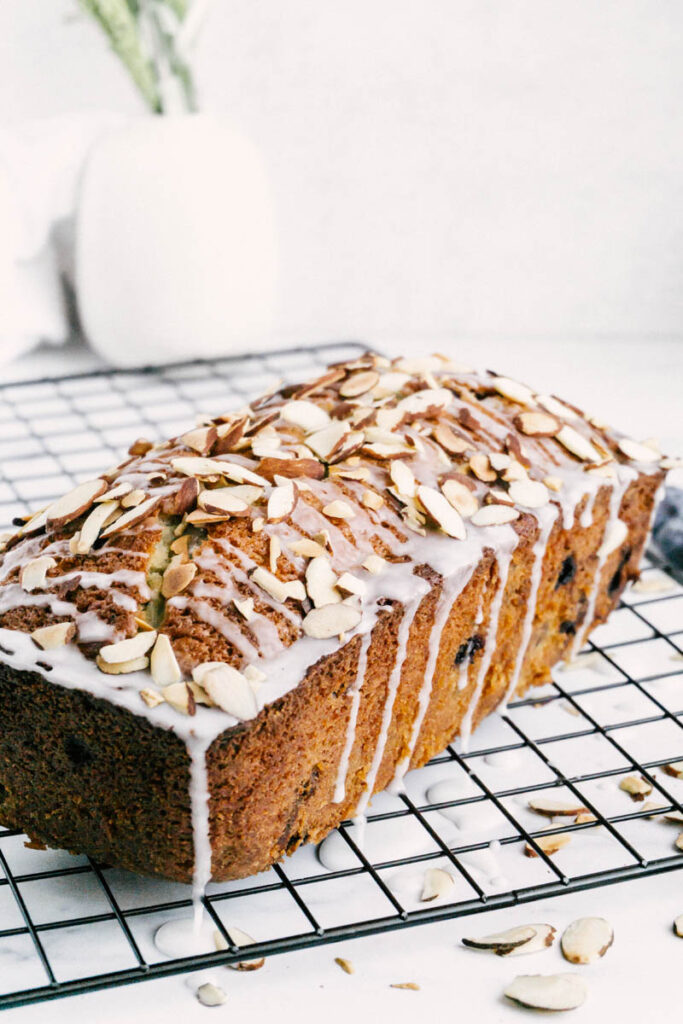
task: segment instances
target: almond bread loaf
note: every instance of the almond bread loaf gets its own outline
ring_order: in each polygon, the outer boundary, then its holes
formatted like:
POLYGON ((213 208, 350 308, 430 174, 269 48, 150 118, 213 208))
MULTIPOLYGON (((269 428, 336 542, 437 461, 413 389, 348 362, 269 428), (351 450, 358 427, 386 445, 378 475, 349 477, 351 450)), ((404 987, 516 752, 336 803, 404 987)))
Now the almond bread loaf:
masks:
POLYGON ((552 665, 579 652, 591 628, 604 620, 638 567, 667 463, 653 448, 620 435, 567 403, 490 372, 476 372, 440 356, 392 361, 372 354, 330 369, 316 381, 267 394, 247 408, 206 421, 169 443, 135 442, 124 464, 80 485, 4 538, 0 580, 0 820, 44 843, 90 854, 105 863, 203 886, 209 881, 245 876, 265 868, 306 841, 319 841, 344 818, 364 815, 373 793, 393 785, 459 735, 464 745, 482 717, 548 677, 552 665))

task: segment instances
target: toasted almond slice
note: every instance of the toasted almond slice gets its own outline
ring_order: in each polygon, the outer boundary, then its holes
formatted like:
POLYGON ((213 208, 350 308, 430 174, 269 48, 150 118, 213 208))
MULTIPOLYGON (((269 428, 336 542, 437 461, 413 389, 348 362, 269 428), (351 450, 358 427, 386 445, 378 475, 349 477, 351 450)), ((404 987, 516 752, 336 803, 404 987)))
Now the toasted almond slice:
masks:
POLYGON ((430 387, 412 393, 398 402, 397 408, 404 413, 421 415, 429 411, 447 408, 453 401, 453 394, 448 388, 430 387))
POLYGON ((509 496, 515 503, 524 507, 533 509, 545 506, 549 500, 549 493, 547 487, 542 483, 528 479, 511 482, 508 491, 509 496))
POLYGON ((105 537, 138 524, 148 516, 160 500, 158 496, 152 496, 145 501, 133 508, 131 508, 110 525, 106 527, 102 530, 101 536, 105 537))
POLYGON ((372 442, 363 445, 363 451, 367 454, 382 461, 396 459, 400 459, 408 455, 413 455, 414 451, 403 444, 399 443, 372 442))
POLYGON ((537 395, 536 400, 539 405, 552 415, 561 419, 574 420, 579 419, 579 415, 563 403, 549 395, 537 395))
POLYGON ((467 486, 455 479, 445 479, 441 486, 442 492, 453 507, 463 518, 469 518, 479 509, 479 503, 476 495, 471 492, 467 486))
POLYGON ((422 890, 420 898, 422 902, 429 902, 447 896, 452 890, 454 886, 454 880, 451 874, 443 869, 437 868, 430 868, 425 871, 422 890))
POLYGON ((305 634, 316 639, 328 639, 345 633, 355 628, 361 621, 361 612, 351 605, 343 604, 330 604, 311 610, 302 621, 302 627, 305 634))
POLYGON ((114 501, 105 501, 95 506, 85 519, 78 535, 74 554, 88 554, 112 512, 116 510, 118 503, 114 501))
POLYGON ((350 425, 344 421, 332 421, 326 426, 307 436, 305 443, 321 460, 326 461, 343 441, 346 435, 350 433, 351 429, 350 425))
POLYGON ((255 694, 249 682, 240 672, 225 663, 218 667, 211 668, 202 675, 201 684, 215 705, 243 722, 252 719, 258 714, 259 709, 255 694))
POLYGON ((564 481, 559 477, 550 475, 544 478, 543 482, 548 489, 556 493, 560 492, 564 485, 564 481))
POLYGON ((618 443, 619 450, 630 459, 637 462, 649 463, 658 461, 660 457, 658 452, 648 445, 636 441, 629 438, 622 438, 618 443))
POLYGON ((133 491, 132 483, 123 482, 116 485, 95 499, 95 503, 100 503, 108 501, 117 501, 133 491))
POLYGON ((612 927, 603 917, 585 917, 573 921, 564 931, 561 940, 561 949, 565 959, 572 963, 579 964, 588 964, 601 959, 614 941, 614 933, 612 927))
POLYGON ((323 507, 322 511, 324 515, 334 519, 348 520, 356 516, 355 510, 346 502, 341 499, 336 499, 323 507))
POLYGON ((289 402, 282 407, 280 414, 285 421, 303 430, 307 435, 323 429, 330 424, 330 418, 327 412, 318 404, 304 399, 297 399, 289 402))
POLYGON ((111 663, 105 661, 99 653, 96 659, 96 663, 98 667, 103 673, 116 675, 121 674, 127 674, 144 670, 149 666, 149 659, 145 656, 131 659, 126 661, 111 663))
POLYGON ((135 659, 141 658, 148 653, 156 641, 157 633, 154 631, 140 632, 134 636, 115 643, 103 646, 99 652, 100 659, 108 664, 117 664, 135 659))
POLYGON ((330 559, 325 555, 311 559, 306 569, 306 588, 308 595, 316 608, 341 602, 341 595, 336 588, 337 577, 332 569, 330 559))
POLYGON ((575 822, 577 824, 584 824, 593 823, 597 821, 597 819, 595 815, 588 811, 580 813, 576 815, 575 822))
POLYGON ((676 840, 674 846, 675 844, 676 850, 677 849, 683 852, 683 833, 681 833, 676 840))
MULTIPOLYGON (((236 926, 232 925, 225 927, 232 945, 241 948, 254 945, 256 940, 236 926)), ((259 969, 263 966, 266 958, 262 957, 257 959, 234 962, 225 965, 231 969, 241 971, 251 971, 259 969)), ((214 933, 214 942, 217 950, 224 950, 229 947, 222 933, 217 930, 214 933)))
POLYGON ((502 474, 502 479, 506 482, 511 483, 515 481, 525 480, 528 479, 528 473, 526 467, 519 461, 513 458, 502 474))
POLYGON ((481 453, 477 453, 469 459, 468 464, 471 470, 477 478, 484 482, 494 482, 498 476, 491 466, 488 455, 481 453))
POLYGON ((257 685, 265 681, 267 677, 266 674, 254 665, 247 665, 244 669, 242 675, 253 685, 257 685))
POLYGON ((551 437, 555 435, 561 426, 560 422, 553 416, 544 412, 536 411, 526 411, 515 416, 513 422, 516 427, 523 433, 528 436, 543 437, 551 437))
POLYGON ((354 973, 354 968, 352 962, 344 958, 340 957, 335 957, 335 962, 346 974, 350 975, 354 973))
POLYGON ((363 561, 362 566, 372 575, 379 575, 386 569, 387 561, 377 554, 371 554, 363 561))
POLYGON ((183 445, 195 451, 202 456, 208 455, 216 441, 218 436, 216 427, 213 425, 197 428, 182 435, 179 440, 183 445))
POLYGON ((673 930, 675 935, 679 937, 683 938, 683 913, 675 919, 673 923, 673 930))
POLYGON ((238 483, 249 483, 266 486, 267 482, 264 478, 243 466, 226 460, 218 459, 211 459, 198 456, 173 458, 171 464, 174 470, 182 475, 191 476, 203 479, 219 476, 225 477, 238 483))
POLYGON ((295 492, 293 484, 289 481, 288 485, 281 485, 274 487, 269 496, 267 504, 267 517, 269 521, 280 521, 286 518, 293 510, 296 498, 295 492))
POLYGON ((197 999, 203 1005, 209 1007, 213 1007, 225 1004, 227 997, 223 989, 216 985, 210 982, 205 982, 197 987, 197 999))
POLYGON ((276 474, 293 479, 307 478, 314 479, 322 479, 325 474, 325 468, 323 463, 307 455, 303 457, 287 459, 272 457, 263 458, 257 467, 259 474, 271 480, 276 474))
POLYGON ((472 444, 465 439, 457 435, 451 427, 444 423, 437 423, 433 430, 432 435, 439 445, 450 455, 458 455, 463 454, 472 448, 472 444))
POLYGON ((540 794, 528 800, 528 806, 535 812, 549 817, 562 816, 574 816, 588 811, 588 809, 578 801, 573 802, 555 799, 551 797, 540 794))
POLYGON ((281 553, 281 543, 279 537, 273 534, 269 539, 269 568, 272 573, 277 573, 277 563, 281 553))
POLYGON ((126 509, 135 507, 141 504, 147 496, 145 491, 139 488, 131 491, 122 498, 120 503, 121 503, 122 508, 126 509))
POLYGON ((350 573, 344 572, 337 581, 337 587, 345 593, 355 595, 362 598, 365 594, 367 590, 367 585, 364 581, 350 573))
POLYGON ((683 812, 678 810, 674 809, 663 814, 663 820, 673 824, 683 824, 683 812))
POLYGON ((420 991, 420 987, 417 983, 413 982, 404 982, 402 983, 391 983, 389 987, 394 989, 416 991, 420 991))
POLYGON ((361 501, 364 506, 374 511, 376 511, 384 505, 384 498, 379 494, 372 490, 368 489, 363 492, 361 501))
POLYGON ((356 373, 347 378, 341 385, 339 389, 339 393, 342 398, 353 398, 364 394, 374 388, 378 383, 380 379, 380 374, 373 370, 368 370, 356 373))
POLYGON ((431 487, 420 485, 416 491, 420 502, 429 515, 445 533, 456 539, 465 540, 467 535, 464 523, 459 513, 442 493, 431 487))
POLYGON ((185 563, 169 564, 163 575, 161 587, 161 593, 164 598, 169 599, 176 596, 186 589, 194 578, 197 572, 197 565, 193 562, 187 562, 185 563))
POLYGON ((553 945, 556 933, 556 929, 552 926, 547 924, 533 924, 534 934, 528 941, 508 951, 502 951, 499 955, 507 957, 514 957, 523 955, 527 955, 539 952, 553 945))
POLYGON ((517 976, 504 990, 504 995, 512 1001, 528 1008, 552 1011, 564 1011, 577 1008, 583 1004, 587 996, 587 990, 584 980, 577 975, 571 974, 517 976))
POLYGON ((22 567, 20 575, 20 582, 21 586, 25 591, 30 592, 39 589, 44 589, 47 584, 46 575, 49 569, 54 568, 57 564, 56 560, 50 556, 43 555, 31 560, 22 567))
POLYGON ((38 647, 43 650, 48 650, 58 648, 65 645, 73 639, 76 631, 73 623, 69 622, 61 622, 59 623, 39 628, 31 632, 31 638, 38 647))
POLYGON ((108 488, 106 480, 101 479, 94 479, 80 484, 48 507, 46 511, 47 524, 56 527, 62 527, 80 516, 89 509, 97 497, 105 493, 108 488))
POLYGON ((396 460, 391 462, 390 473, 391 478, 394 483, 399 494, 406 497, 414 497, 417 492, 417 485, 414 474, 404 460, 396 460))
POLYGON ((154 448, 154 443, 144 438, 139 438, 131 444, 128 450, 128 454, 135 456, 142 456, 154 448))
MULTIPOLYGON (((551 835, 534 837, 535 842, 541 850, 549 856, 558 852, 570 842, 570 835, 567 833, 559 833, 551 835)), ((535 849, 531 844, 527 843, 524 850, 526 856, 533 858, 539 856, 535 849)))
POLYGON ((249 597, 243 600, 235 598, 233 602, 237 610, 245 619, 248 623, 253 618, 254 612, 254 602, 253 598, 249 597))
POLYGON ((307 558, 313 558, 321 556, 325 554, 325 548, 315 541, 308 538, 303 538, 293 542, 288 545, 290 551, 297 556, 307 558))
POLYGON ((519 518, 519 511, 511 506, 497 504, 493 504, 480 508, 477 512, 473 514, 470 520, 474 525, 483 527, 503 525, 511 522, 519 518))
POLYGON ((301 602, 306 599, 306 591, 302 582, 298 580, 283 582, 276 576, 263 567, 259 567, 251 573, 251 580, 264 590, 276 600, 283 602, 290 598, 301 602))
POLYGON ((219 515, 239 515, 245 513, 249 507, 246 501, 233 493, 233 488, 228 487, 200 491, 197 501, 199 507, 209 513, 219 515))
POLYGON ((208 526, 212 524, 226 522, 233 518, 233 514, 229 513, 220 514, 220 515, 207 512, 201 509, 196 509, 186 516, 186 523, 190 525, 199 527, 204 526, 208 526))
POLYGON ((140 691, 140 696, 143 701, 150 709, 158 706, 164 702, 164 698, 158 691, 147 688, 140 691))
POLYGON ((582 460, 588 462, 599 463, 603 461, 601 455, 591 442, 571 426, 563 425, 554 437, 573 455, 582 460))
POLYGON ((492 386, 504 397, 515 402, 532 407, 536 406, 536 401, 531 390, 525 385, 512 379, 502 376, 494 376, 491 381, 492 386))
POLYGON ((150 656, 150 667, 152 677, 157 686, 163 687, 180 682, 182 675, 169 637, 162 633, 158 635, 150 656))
POLYGON ((643 800, 652 793, 653 787, 648 781, 641 776, 631 775, 623 778, 619 784, 619 788, 623 791, 629 794, 634 801, 639 802, 643 800))
POLYGON ((664 772, 672 777, 679 779, 683 779, 683 761, 678 761, 674 762, 671 762, 662 766, 664 772))
POLYGON ((525 945, 536 936, 536 926, 527 925, 514 927, 504 931, 480 937, 463 937, 462 942, 466 947, 483 950, 489 950, 499 955, 506 955, 516 948, 525 945))
POLYGON ((182 714, 192 716, 196 713, 195 698, 188 684, 184 682, 176 682, 164 687, 162 693, 164 700, 175 710, 182 714))

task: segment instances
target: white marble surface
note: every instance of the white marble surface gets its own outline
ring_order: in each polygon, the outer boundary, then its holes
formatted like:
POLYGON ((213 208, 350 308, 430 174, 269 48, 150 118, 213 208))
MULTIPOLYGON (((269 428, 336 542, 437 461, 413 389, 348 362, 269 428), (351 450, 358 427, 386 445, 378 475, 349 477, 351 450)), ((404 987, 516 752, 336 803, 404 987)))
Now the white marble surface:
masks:
MULTIPOLYGON (((581 970, 589 981, 590 997, 575 1019, 596 1024, 619 1014, 625 1023, 665 1014, 678 1000, 682 942, 671 934, 671 919, 683 911, 683 875, 676 873, 549 900, 513 910, 504 910, 272 958, 260 972, 241 974, 225 969, 211 972, 229 999, 214 1015, 299 1022, 389 1017, 397 1022, 460 1016, 483 1022, 513 1021, 521 1014, 501 997, 502 988, 515 974, 562 971, 567 967, 556 949, 512 962, 463 949, 459 938, 533 921, 546 921, 561 928, 580 915, 599 913, 615 925, 616 943, 601 963, 581 970), (356 974, 347 977, 334 962, 335 955, 353 960, 356 974), (417 981, 420 992, 392 990, 390 983, 417 981)), ((554 390, 640 436, 660 435, 671 450, 683 450, 679 394, 683 365, 683 341, 646 338, 619 343, 596 338, 557 346, 531 341, 511 343, 496 337, 455 342, 448 338, 412 338, 371 338, 385 349, 436 347, 464 360, 474 360, 554 390)), ((102 1024, 130 1021, 204 1020, 209 1011, 194 1000, 192 979, 177 977, 7 1012, 9 1020, 63 1023, 81 1017, 102 1024)), ((91 367, 94 357, 77 347, 68 352, 35 353, 1 371, 3 379, 20 379, 91 367)), ((87 876, 76 875, 68 882, 26 895, 38 915, 64 914, 81 894, 87 876)), ((553 704, 548 710, 519 709, 520 724, 534 736, 576 729, 578 720, 553 704)), ((564 854, 567 869, 616 863, 608 840, 598 837, 577 843, 564 854)), ((444 835, 473 830, 488 839, 504 833, 498 819, 440 815, 439 826, 444 835)), ((588 712, 604 721, 630 715, 642 697, 624 689, 606 706, 604 699, 584 698, 588 712)), ((275 900, 263 899, 249 906, 259 938, 271 937, 290 912, 275 900)), ((512 773, 531 773, 538 784, 548 779, 543 765, 493 761, 478 765, 483 778, 496 787, 512 773)), ((331 899, 325 888, 307 893, 323 923, 333 924, 349 913, 343 886, 331 899)), ((645 844, 650 857, 669 849, 672 833, 666 825, 638 822, 632 825, 634 842, 645 844)), ((85 974, 100 968, 104 954, 128 962, 117 936, 105 929, 80 967, 85 974)), ((569 691, 619 676, 618 671, 600 664, 562 678, 569 691)), ((542 864, 522 858, 517 847, 504 847, 500 859, 506 876, 521 870, 543 877, 542 864)), ((428 769, 408 777, 408 791, 418 800, 445 770, 428 769)), ((622 613, 605 628, 604 642, 619 643, 636 626, 622 613)), ((140 891, 128 875, 113 873, 112 882, 121 901, 140 900, 140 891)), ((623 809, 624 794, 596 786, 590 796, 610 810, 623 809)), ((304 849, 286 865, 293 878, 315 864, 313 850, 304 849)), ((409 902, 417 879, 392 872, 388 880, 409 902)), ((475 737, 475 746, 501 737, 502 724, 491 719, 475 737)), ((604 765, 608 751, 592 740, 579 755, 604 765)), ((136 933, 146 954, 152 956, 151 928, 139 918, 136 933)), ((631 672, 638 669, 638 648, 624 648, 620 655, 631 672)), ((679 686, 661 687, 656 696, 675 702, 681 690, 679 686)), ((61 854, 28 854, 17 846, 17 864, 26 858, 67 857, 61 854)), ((93 913, 101 909, 97 887, 89 885, 93 913)), ((647 737, 660 751, 667 736, 647 737)), ((378 838, 381 856, 392 839, 378 838)), ((558 765, 567 753, 559 744, 556 756, 558 765)), ((58 961, 69 971, 67 949, 58 961)), ((515 797, 517 814, 529 814, 515 797)), ((670 616, 661 627, 672 629, 670 616)))

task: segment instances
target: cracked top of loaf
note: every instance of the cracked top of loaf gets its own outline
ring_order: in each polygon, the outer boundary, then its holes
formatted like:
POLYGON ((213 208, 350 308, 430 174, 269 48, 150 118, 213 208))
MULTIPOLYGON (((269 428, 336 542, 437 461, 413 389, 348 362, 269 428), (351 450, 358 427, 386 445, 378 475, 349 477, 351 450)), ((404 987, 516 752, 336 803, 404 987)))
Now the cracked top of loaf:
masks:
POLYGON ((150 670, 140 696, 150 708, 164 701, 181 713, 193 714, 196 703, 219 707, 243 721, 258 711, 254 695, 273 661, 301 637, 342 640, 365 626, 367 608, 391 596, 391 567, 402 566, 404 572, 470 563, 495 543, 501 527, 513 528, 553 507, 569 523, 579 502, 603 486, 614 486, 634 469, 650 473, 670 466, 651 443, 634 442, 565 402, 488 371, 478 373, 440 356, 392 361, 372 353, 333 367, 315 381, 274 391, 243 409, 208 420, 181 436, 159 444, 137 440, 123 465, 81 484, 3 538, 0 568, 0 627, 30 633, 41 650, 74 643, 109 676, 150 670))

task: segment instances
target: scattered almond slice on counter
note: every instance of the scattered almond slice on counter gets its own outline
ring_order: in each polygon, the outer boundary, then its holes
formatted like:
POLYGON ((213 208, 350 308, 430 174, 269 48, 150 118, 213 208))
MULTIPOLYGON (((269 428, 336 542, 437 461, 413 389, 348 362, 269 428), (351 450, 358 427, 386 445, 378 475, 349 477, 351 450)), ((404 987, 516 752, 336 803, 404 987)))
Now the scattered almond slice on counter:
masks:
POLYGON ((676 849, 683 852, 683 833, 681 833, 676 840, 674 846, 675 844, 676 849))
POLYGON ((676 809, 663 813, 663 820, 669 823, 676 824, 683 824, 683 812, 676 809))
POLYGON ((563 955, 569 962, 577 964, 588 964, 596 961, 603 957, 614 941, 614 933, 612 927, 603 917, 585 917, 573 921, 565 930, 562 935, 560 944, 563 955))
MULTIPOLYGON (((546 855, 551 856, 556 853, 569 844, 571 838, 568 833, 558 833, 558 834, 543 836, 534 836, 534 841, 538 846, 546 855)), ((526 843, 524 850, 526 857, 537 857, 538 853, 530 843, 526 843)))
MULTIPOLYGON (((233 946, 241 947, 247 947, 255 944, 256 940, 235 925, 225 926, 225 929, 233 946)), ((248 972, 260 969, 265 963, 265 956, 260 958, 249 960, 242 960, 226 964, 227 967, 233 970, 248 972)), ((223 935, 217 928, 213 934, 214 942, 216 949, 220 951, 229 948, 223 935)))
POLYGON ((670 776, 679 779, 683 779, 683 761, 675 761, 677 762, 672 762, 662 765, 664 772, 670 776))
POLYGON ((632 584, 631 590, 640 593, 663 593, 674 589, 674 581, 668 576, 649 573, 644 575, 638 580, 632 584))
POLYGON ((203 1005, 209 1007, 213 1007, 225 1004, 228 999, 223 989, 210 982, 207 982, 200 985, 197 989, 197 999, 203 1005))
POLYGON ((437 868, 430 868, 425 871, 422 890, 420 898, 422 902, 430 902, 438 898, 444 897, 450 893, 454 887, 454 880, 451 874, 443 869, 437 868))
POLYGON ((42 650, 49 650, 64 646, 75 636, 76 630, 74 624, 70 622, 63 622, 35 629, 30 635, 35 644, 42 650))
POLYGON ((345 958, 339 957, 335 957, 334 961, 346 974, 350 975, 354 973, 354 968, 352 962, 345 958))
POLYGON ((634 801, 638 802, 643 800, 652 793, 653 787, 648 781, 641 776, 630 775, 622 779, 619 783, 619 789, 629 794, 634 801))
POLYGON ((507 957, 513 957, 540 952, 552 946, 554 942, 556 930, 553 926, 546 924, 535 924, 531 926, 535 933, 528 941, 513 948, 507 952, 503 952, 499 955, 507 957))
POLYGON ((558 974, 554 975, 537 975, 517 976, 504 990, 504 995, 514 1002, 528 1008, 551 1011, 565 1011, 577 1008, 583 1004, 587 996, 587 990, 584 980, 577 975, 571 974, 558 974))
POLYGON ((529 799, 528 806, 534 811, 542 815, 551 817, 560 816, 575 816, 582 813, 588 812, 588 808, 578 801, 570 802, 555 799, 540 795, 529 799))
POLYGON ((673 930, 674 934, 678 937, 683 938, 683 913, 674 919, 673 926, 673 930))
POLYGON ((477 938, 463 937, 461 942, 468 948, 491 951, 500 956, 504 956, 510 953, 516 948, 524 946, 536 936, 536 926, 529 925, 514 927, 501 932, 492 934, 477 938))
POLYGON ((595 815, 588 811, 584 811, 576 815, 575 822, 577 824, 587 824, 597 822, 597 819, 595 815))
POLYGON ((395 989, 415 991, 419 991, 420 987, 417 983, 411 982, 406 982, 404 983, 393 983, 388 987, 395 989))

